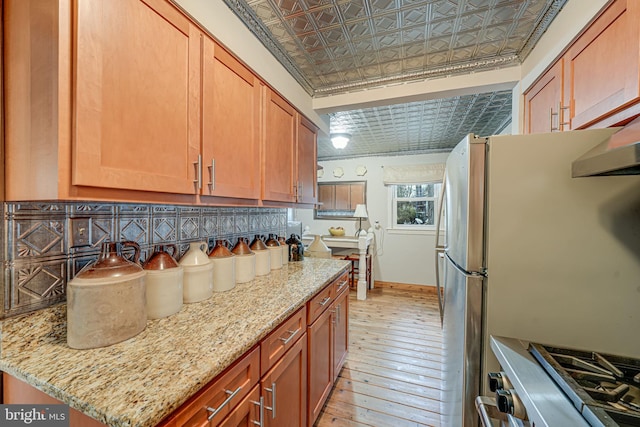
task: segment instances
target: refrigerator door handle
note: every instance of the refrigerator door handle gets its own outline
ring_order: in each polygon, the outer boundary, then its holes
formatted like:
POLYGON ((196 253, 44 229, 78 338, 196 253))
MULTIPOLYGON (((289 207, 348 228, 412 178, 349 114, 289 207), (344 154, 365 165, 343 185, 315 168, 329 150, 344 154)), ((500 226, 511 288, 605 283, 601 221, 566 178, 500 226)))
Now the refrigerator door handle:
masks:
POLYGON ((445 259, 444 247, 436 247, 435 252, 436 252, 435 269, 436 288, 437 292, 438 300, 438 305, 441 322, 441 327, 443 327, 444 311, 444 296, 442 292, 443 288, 440 284, 440 262, 445 259))
POLYGON ((444 260, 445 246, 440 244, 440 227, 444 209, 444 198, 446 187, 446 173, 443 178, 442 185, 438 200, 438 213, 436 219, 435 257, 435 271, 436 287, 438 299, 438 305, 441 322, 441 327, 443 326, 444 312, 444 295, 442 291, 443 289, 440 285, 440 259, 444 260))

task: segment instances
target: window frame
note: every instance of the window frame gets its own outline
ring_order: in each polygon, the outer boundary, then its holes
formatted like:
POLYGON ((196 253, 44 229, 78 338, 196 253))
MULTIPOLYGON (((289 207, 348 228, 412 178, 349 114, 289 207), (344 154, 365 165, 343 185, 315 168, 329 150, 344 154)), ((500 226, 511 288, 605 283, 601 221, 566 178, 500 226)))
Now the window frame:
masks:
MULTIPOLYGON (((437 218, 440 208, 440 194, 442 190, 442 181, 427 181, 429 182, 410 183, 394 184, 388 185, 388 216, 390 219, 390 223, 388 230, 395 233, 418 234, 433 234, 436 230, 436 224, 425 224, 421 225, 413 224, 397 224, 397 209, 399 201, 421 201, 423 200, 428 202, 433 200, 434 206, 434 222, 437 222, 437 218), (408 198, 396 198, 397 186, 404 185, 425 185, 434 184, 434 196, 430 197, 408 198)), ((443 224, 440 225, 442 230, 443 224)))

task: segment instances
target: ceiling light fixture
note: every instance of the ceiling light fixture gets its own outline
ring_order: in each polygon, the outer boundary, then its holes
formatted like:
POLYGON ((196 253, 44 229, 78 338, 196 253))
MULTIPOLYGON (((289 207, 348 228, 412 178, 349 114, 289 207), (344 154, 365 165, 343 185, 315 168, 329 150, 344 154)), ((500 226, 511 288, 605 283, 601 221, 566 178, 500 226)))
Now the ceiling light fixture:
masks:
POLYGON ((347 133, 334 133, 336 134, 331 134, 330 138, 334 147, 337 149, 344 149, 349 141, 351 137, 351 135, 347 133))

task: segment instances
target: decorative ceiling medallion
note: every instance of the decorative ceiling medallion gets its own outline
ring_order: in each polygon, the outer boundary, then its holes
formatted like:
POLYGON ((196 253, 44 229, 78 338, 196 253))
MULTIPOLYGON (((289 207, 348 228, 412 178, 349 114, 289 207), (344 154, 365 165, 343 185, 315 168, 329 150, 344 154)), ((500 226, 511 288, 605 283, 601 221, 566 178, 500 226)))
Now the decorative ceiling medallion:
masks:
POLYGON ((355 171, 358 176, 364 176, 367 172, 366 166, 360 165, 358 166, 357 166, 355 171))
POLYGON ((324 174, 324 169, 321 169, 317 170, 317 178, 322 178, 324 174))
POLYGON ((337 178, 341 178, 344 174, 344 172, 343 168, 339 167, 338 167, 333 170, 333 176, 337 178))

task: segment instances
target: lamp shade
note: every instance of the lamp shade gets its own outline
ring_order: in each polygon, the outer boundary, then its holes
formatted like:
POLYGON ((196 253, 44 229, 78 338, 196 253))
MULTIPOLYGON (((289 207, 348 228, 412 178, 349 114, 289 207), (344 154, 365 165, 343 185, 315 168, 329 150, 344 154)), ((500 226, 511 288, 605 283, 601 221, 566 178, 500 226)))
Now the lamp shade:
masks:
POLYGON ((353 216, 356 218, 366 218, 369 216, 368 215, 365 204, 357 204, 356 207, 355 211, 353 216))

